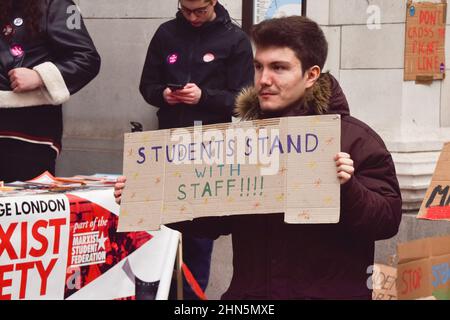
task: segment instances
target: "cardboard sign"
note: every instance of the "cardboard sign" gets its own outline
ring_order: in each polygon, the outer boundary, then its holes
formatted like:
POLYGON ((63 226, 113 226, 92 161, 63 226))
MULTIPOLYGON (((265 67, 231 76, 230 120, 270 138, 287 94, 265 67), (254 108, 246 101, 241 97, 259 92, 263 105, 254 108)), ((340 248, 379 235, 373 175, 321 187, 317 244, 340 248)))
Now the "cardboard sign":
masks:
POLYGON ((422 2, 420 3, 409 0, 407 5, 405 41, 404 81, 413 80, 423 82, 427 82, 445 78, 445 43, 446 21, 447 4, 446 0, 441 0, 441 3, 422 2))
POLYGON ((439 158, 433 177, 424 199, 417 217, 421 219, 438 220, 450 220, 450 142, 444 144, 444 146, 439 158))
POLYGON ((340 115, 326 115, 320 116, 279 118, 253 121, 134 133, 125 135, 124 158, 124 173, 127 178, 126 187, 123 192, 119 225, 119 231, 157 230, 163 224, 193 219, 197 217, 273 213, 284 212, 286 223, 335 223, 339 222, 340 200, 340 187, 333 158, 340 150, 340 115))
POLYGON ((375 264, 373 269, 372 282, 372 289, 373 287, 372 296, 372 300, 397 300, 397 289, 396 285, 397 277, 397 271, 394 267, 381 264, 375 264))
POLYGON ((425 298, 432 296, 439 300, 450 300, 450 236, 442 236, 444 237, 426 238, 397 245, 398 256, 399 260, 397 270, 398 279, 397 277, 398 300, 425 298))

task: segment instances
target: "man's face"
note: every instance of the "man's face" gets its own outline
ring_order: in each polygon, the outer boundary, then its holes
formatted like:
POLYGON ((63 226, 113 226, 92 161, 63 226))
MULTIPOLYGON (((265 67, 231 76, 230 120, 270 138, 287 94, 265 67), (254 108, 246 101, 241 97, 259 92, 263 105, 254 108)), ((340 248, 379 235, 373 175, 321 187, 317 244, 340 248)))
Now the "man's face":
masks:
POLYGON ((216 16, 214 9, 214 7, 218 1, 216 0, 209 1, 205 0, 179 0, 179 8, 185 18, 190 22, 192 26, 196 27, 200 27, 206 22, 214 20, 216 16))
POLYGON ((307 73, 302 75, 302 66, 301 62, 296 56, 293 50, 287 47, 273 47, 261 48, 257 47, 254 60, 255 74, 254 82, 257 90, 260 106, 263 111, 268 111, 273 112, 282 110, 296 102, 302 98, 306 88, 310 87, 313 83, 307 80, 307 73))

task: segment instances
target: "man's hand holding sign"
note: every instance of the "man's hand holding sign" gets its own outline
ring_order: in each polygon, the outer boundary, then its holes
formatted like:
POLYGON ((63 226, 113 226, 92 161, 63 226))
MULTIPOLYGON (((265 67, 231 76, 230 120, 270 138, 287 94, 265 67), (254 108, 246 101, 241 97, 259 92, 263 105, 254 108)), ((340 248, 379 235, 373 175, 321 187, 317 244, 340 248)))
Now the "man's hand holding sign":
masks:
POLYGON ((339 219, 340 184, 348 182, 354 174, 353 162, 349 154, 339 151, 339 116, 297 117, 283 119, 261 120, 234 125, 222 124, 201 128, 187 128, 176 131, 164 130, 150 132, 127 134, 124 156, 124 175, 117 180, 114 193, 117 202, 122 204, 121 229, 136 230, 143 228, 159 228, 159 225, 212 215, 221 216, 240 214, 286 213, 285 221, 289 223, 337 223, 339 219))

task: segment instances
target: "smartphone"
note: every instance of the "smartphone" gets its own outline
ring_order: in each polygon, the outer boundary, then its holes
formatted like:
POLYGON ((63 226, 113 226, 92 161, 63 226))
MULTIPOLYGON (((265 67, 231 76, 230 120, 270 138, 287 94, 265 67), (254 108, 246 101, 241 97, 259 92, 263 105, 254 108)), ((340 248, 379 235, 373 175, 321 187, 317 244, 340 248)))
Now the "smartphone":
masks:
POLYGON ((170 90, 174 92, 175 91, 183 89, 186 86, 183 84, 167 84, 167 86, 170 90))

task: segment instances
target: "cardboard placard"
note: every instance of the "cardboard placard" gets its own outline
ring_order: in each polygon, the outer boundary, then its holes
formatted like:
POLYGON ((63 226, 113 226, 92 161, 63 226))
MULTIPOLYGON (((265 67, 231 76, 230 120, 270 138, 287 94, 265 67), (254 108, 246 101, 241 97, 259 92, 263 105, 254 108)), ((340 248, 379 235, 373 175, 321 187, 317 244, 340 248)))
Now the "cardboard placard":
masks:
POLYGON ((432 296, 439 300, 450 300, 450 236, 441 236, 443 237, 426 238, 397 245, 398 256, 399 260, 397 270, 398 279, 397 277, 398 298, 399 300, 427 298, 432 296))
POLYGON ((381 264, 375 264, 373 269, 372 282, 372 286, 373 290, 372 295, 372 300, 397 300, 397 289, 396 285, 397 277, 397 271, 394 267, 381 264))
POLYGON ((413 80, 420 82, 428 82, 445 78, 445 40, 446 24, 447 2, 443 0, 439 3, 425 2, 415 2, 409 0, 407 5, 405 43, 404 77, 404 81, 413 80))
POLYGON ((125 135, 124 158, 124 171, 127 181, 122 197, 119 231, 157 230, 163 224, 193 219, 197 217, 273 213, 284 212, 286 223, 335 223, 339 222, 340 200, 340 186, 337 178, 334 157, 340 150, 340 115, 335 115, 280 118, 166 130, 133 133, 125 135))
POLYGON ((427 190, 424 200, 421 205, 417 218, 433 220, 450 220, 450 142, 444 144, 444 146, 439 158, 438 162, 429 187, 427 190))

